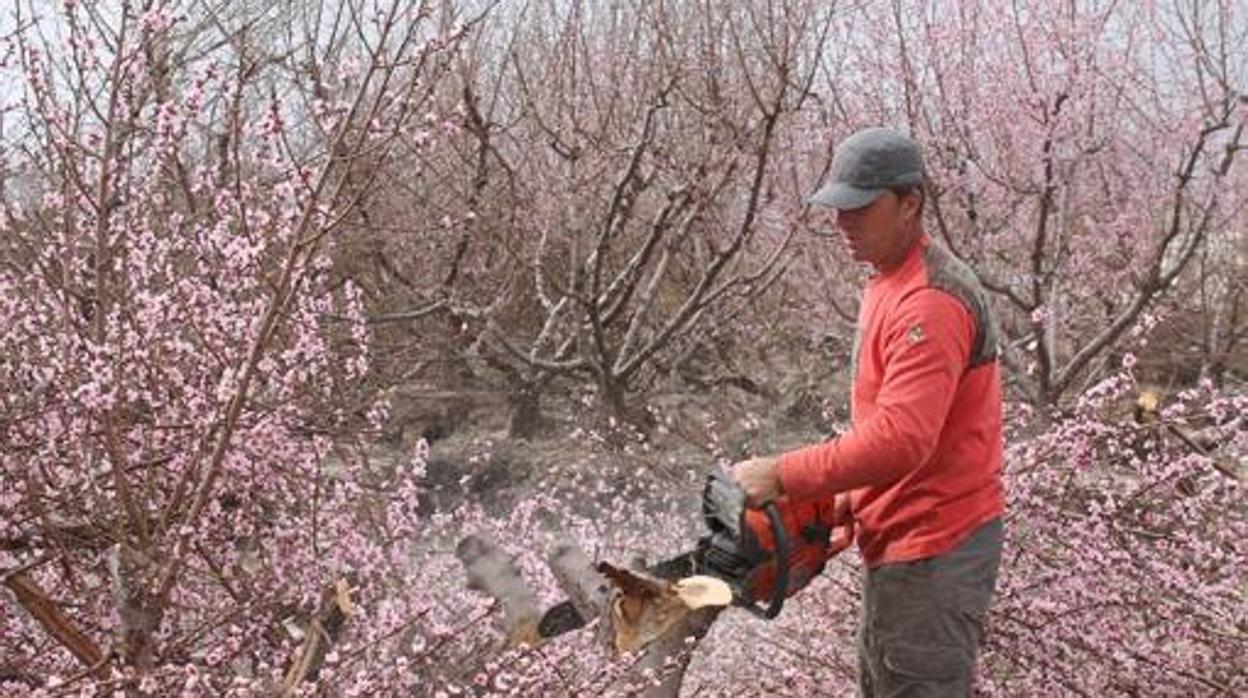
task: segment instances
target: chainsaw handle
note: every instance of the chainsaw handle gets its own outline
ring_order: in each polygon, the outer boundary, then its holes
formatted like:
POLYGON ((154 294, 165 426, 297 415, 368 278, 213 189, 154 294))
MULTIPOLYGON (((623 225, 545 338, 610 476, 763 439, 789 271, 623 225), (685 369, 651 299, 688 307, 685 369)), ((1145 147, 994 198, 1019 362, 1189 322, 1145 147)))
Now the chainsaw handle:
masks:
POLYGON ((757 606, 751 605, 750 610, 761 617, 768 620, 775 618, 780 612, 787 594, 789 582, 789 563, 790 551, 788 535, 780 513, 774 501, 765 504, 764 511, 770 523, 774 545, 774 553, 776 557, 776 574, 768 607, 765 611, 760 610, 757 606))

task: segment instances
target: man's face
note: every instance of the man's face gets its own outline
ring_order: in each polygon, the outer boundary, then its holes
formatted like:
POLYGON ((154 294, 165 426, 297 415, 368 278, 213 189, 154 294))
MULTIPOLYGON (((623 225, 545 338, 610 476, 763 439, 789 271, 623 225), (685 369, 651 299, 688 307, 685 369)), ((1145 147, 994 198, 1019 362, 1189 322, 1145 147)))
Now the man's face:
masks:
POLYGON ((834 213, 835 225, 843 234, 855 260, 871 264, 878 271, 888 271, 901 264, 910 248, 918 237, 919 196, 915 193, 901 198, 889 190, 871 203, 861 208, 849 210, 836 209, 834 213))

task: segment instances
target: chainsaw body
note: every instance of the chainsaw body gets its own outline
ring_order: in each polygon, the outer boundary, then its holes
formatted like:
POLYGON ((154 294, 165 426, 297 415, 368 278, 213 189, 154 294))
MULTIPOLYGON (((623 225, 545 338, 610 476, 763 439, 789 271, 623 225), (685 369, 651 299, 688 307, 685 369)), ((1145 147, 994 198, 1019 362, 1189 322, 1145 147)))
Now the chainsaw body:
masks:
POLYGON ((732 590, 735 603, 764 618, 774 618, 781 610, 784 600, 806 586, 826 565, 827 561, 849 545, 850 532, 835 526, 835 506, 833 500, 796 502, 784 497, 769 503, 761 510, 746 508, 744 493, 728 474, 717 470, 708 475, 702 499, 702 513, 710 533, 699 540, 694 556, 695 566, 703 572, 724 580, 732 590))

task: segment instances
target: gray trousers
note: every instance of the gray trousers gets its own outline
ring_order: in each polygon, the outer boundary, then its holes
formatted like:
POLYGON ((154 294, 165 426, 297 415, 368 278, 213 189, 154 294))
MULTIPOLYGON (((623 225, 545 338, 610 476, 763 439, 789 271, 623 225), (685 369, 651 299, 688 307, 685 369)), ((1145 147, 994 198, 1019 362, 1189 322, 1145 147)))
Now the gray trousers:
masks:
POLYGON ((865 698, 938 698, 970 696, 984 618, 993 594, 1001 558, 1003 527, 999 518, 986 523, 955 549, 935 557, 909 562, 882 565, 866 572, 859 642, 861 696, 865 698))

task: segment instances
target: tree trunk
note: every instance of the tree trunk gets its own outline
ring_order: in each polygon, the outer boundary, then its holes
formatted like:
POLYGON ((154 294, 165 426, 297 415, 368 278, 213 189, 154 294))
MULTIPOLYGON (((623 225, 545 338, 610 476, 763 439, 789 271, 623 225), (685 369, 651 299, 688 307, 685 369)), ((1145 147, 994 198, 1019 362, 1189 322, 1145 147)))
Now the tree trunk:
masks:
POLYGON ((509 422, 509 438, 527 440, 536 436, 540 430, 543 422, 541 411, 541 400, 543 389, 542 380, 516 376, 509 381, 510 386, 507 398, 510 411, 509 422))
POLYGON ((601 395, 601 404, 608 421, 615 420, 608 430, 607 439, 613 443, 628 436, 628 431, 633 430, 643 438, 647 438, 657 425, 652 414, 642 406, 630 404, 627 398, 627 390, 621 381, 613 378, 603 378, 599 384, 601 395))

